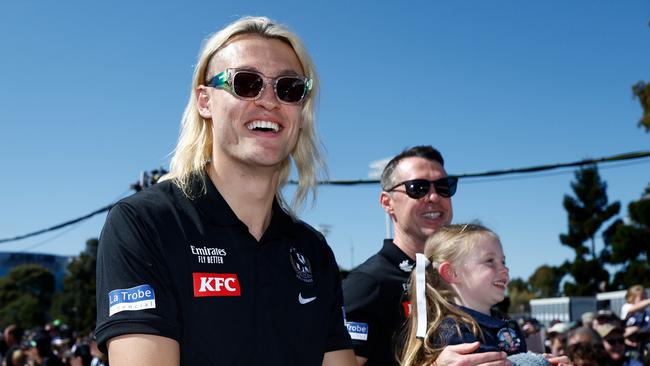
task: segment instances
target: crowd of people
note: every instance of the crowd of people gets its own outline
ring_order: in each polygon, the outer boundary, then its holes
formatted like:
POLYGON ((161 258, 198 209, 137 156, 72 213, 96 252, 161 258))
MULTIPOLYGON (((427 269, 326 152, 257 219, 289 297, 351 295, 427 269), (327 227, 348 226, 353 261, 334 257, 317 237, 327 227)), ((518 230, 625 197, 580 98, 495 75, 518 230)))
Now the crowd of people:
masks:
MULTIPOLYGON (((475 310, 461 306, 457 308, 448 307, 453 301, 430 294, 426 296, 440 311, 436 319, 429 319, 429 331, 439 335, 438 344, 425 344, 417 342, 417 322, 412 323, 406 336, 401 353, 405 356, 400 365, 424 365, 425 351, 419 347, 434 347, 427 353, 437 357, 442 349, 440 345, 479 342, 482 352, 498 350, 500 342, 507 342, 512 354, 518 353, 523 349, 556 357, 566 356, 574 366, 650 366, 650 302, 643 287, 636 284, 628 289, 625 303, 619 316, 610 310, 583 313, 579 320, 571 322, 552 321, 545 327, 534 318, 521 318, 504 326, 493 327, 495 320, 491 320, 475 310), (478 336, 466 325, 476 324, 475 329, 482 328, 482 336, 478 336), (491 328, 498 330, 506 328, 510 330, 501 337, 494 332, 490 333, 491 328), (458 319, 463 332, 456 334, 453 330, 455 326, 454 319, 458 319)), ((18 325, 12 324, 4 328, 0 342, 0 366, 108 366, 108 357, 98 349, 92 334, 81 334, 55 320, 42 327, 24 330, 18 325)), ((482 237, 489 238, 487 246, 495 245, 496 235, 479 224, 450 225, 440 229, 428 242, 425 255, 430 258, 437 258, 438 263, 462 250, 471 241, 482 237)), ((503 316, 503 310, 494 302, 500 298, 497 294, 497 299, 485 303, 491 309, 482 311, 503 316)), ((410 281, 411 293, 415 293, 418 273, 414 272, 410 281)), ((437 271, 428 270, 430 275, 445 277, 449 275, 449 270, 437 271)), ((441 293, 449 294, 440 283, 446 281, 442 278, 437 281, 441 293)), ((418 304, 411 307, 416 314, 418 304)), ((484 296, 475 300, 480 301, 488 298, 484 296)))
MULTIPOLYGON (((587 312, 582 315, 581 319, 575 322, 568 323, 557 320, 550 323, 549 327, 545 329, 533 323, 528 326, 528 336, 543 334, 543 338, 537 337, 535 339, 544 339, 543 347, 544 351, 557 356, 566 355, 576 366, 587 365, 636 366, 646 366, 650 364, 650 311, 646 310, 647 301, 645 307, 637 307, 631 312, 624 306, 620 315, 608 310, 600 310, 596 312, 587 312)), ((645 289, 639 297, 639 284, 628 288, 627 297, 628 304, 635 304, 645 299, 645 289)))
POLYGON ((0 342, 0 358, 2 366, 108 366, 107 355, 100 352, 91 334, 83 334, 58 321, 48 323, 42 327, 38 327, 26 330, 17 324, 10 324, 4 328, 0 342))

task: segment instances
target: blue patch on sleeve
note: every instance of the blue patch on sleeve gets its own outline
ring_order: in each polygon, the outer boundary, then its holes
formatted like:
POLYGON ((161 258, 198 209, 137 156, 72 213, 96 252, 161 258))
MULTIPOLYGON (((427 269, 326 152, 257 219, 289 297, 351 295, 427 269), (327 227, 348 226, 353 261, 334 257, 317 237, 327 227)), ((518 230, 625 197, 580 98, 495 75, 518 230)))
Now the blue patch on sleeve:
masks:
POLYGON ((109 292, 109 316, 111 316, 122 311, 137 311, 139 310, 156 308, 155 299, 155 294, 153 288, 147 284, 137 286, 127 289, 117 289, 109 292))
POLYGON ((346 322, 347 329, 350 335, 353 340, 361 340, 366 341, 368 337, 368 325, 365 323, 355 322, 351 322, 346 322))

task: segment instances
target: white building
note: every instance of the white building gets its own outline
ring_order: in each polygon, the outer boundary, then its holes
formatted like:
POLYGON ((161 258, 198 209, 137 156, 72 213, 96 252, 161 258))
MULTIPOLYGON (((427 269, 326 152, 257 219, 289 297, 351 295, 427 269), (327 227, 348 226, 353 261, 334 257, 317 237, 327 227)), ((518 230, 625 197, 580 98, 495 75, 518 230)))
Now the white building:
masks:
MULTIPOLYGON (((599 293, 594 297, 562 297, 554 298, 534 299, 530 301, 531 311, 531 316, 547 326, 552 320, 559 320, 563 322, 572 322, 580 320, 583 313, 588 312, 592 312, 596 313, 599 310, 611 310, 615 315, 620 316, 620 312, 622 305, 626 302, 625 297, 627 290, 599 293)), ((646 293, 650 296, 650 290, 646 288, 646 293)))
POLYGON ((531 311, 531 316, 539 321, 547 327, 552 320, 559 320, 563 322, 570 322, 579 320, 582 314, 589 311, 596 312, 596 297, 559 297, 555 298, 534 299, 530 301, 531 311))

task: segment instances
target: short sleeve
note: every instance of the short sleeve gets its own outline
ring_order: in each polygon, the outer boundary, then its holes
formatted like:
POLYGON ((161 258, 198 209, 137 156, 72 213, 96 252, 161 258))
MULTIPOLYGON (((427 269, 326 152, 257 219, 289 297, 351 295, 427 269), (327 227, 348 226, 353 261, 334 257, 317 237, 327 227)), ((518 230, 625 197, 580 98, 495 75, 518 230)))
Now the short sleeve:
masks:
POLYGON ((161 249, 156 243, 155 227, 145 222, 134 207, 122 201, 112 208, 109 213, 100 237, 97 261, 97 326, 95 334, 100 349, 106 353, 106 342, 115 336, 138 333, 158 335, 178 340, 179 336, 178 306, 172 285, 169 270, 162 256, 161 249))
POLYGON ((362 272, 352 272, 346 279, 343 284, 343 297, 345 305, 345 315, 347 327, 349 332, 356 355, 368 358, 373 350, 374 340, 381 337, 379 326, 378 312, 375 308, 379 302, 379 296, 380 290, 379 285, 374 277, 362 272))
POLYGON ((329 333, 326 348, 326 352, 334 351, 344 349, 351 349, 352 347, 349 334, 345 325, 343 306, 343 299, 340 275, 332 254, 332 258, 333 266, 330 266, 330 272, 335 276, 335 296, 330 313, 329 333))
POLYGON ((633 305, 629 303, 626 303, 622 305, 621 310, 620 319, 625 320, 627 318, 629 310, 633 305))
POLYGON ((469 329, 466 325, 460 323, 460 334, 455 321, 450 318, 445 318, 434 334, 436 346, 440 347, 459 344, 475 342, 479 340, 469 329))

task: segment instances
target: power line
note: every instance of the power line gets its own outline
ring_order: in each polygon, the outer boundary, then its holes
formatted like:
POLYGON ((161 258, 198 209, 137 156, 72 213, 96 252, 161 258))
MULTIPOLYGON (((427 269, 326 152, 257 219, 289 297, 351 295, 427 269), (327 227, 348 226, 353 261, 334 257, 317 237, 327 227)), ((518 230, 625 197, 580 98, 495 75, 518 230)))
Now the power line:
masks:
POLYGON ((83 222, 78 222, 67 227, 56 234, 49 237, 26 247, 21 250, 23 252, 28 252, 32 250, 42 246, 66 234, 71 231, 76 229, 82 225, 86 221, 81 221, 83 222))
MULTIPOLYGON (((588 165, 595 165, 603 163, 610 163, 645 158, 650 157, 650 151, 643 151, 641 152, 632 152, 594 159, 587 159, 574 162, 542 165, 530 167, 490 171, 479 173, 470 173, 457 175, 453 175, 463 179, 469 178, 490 177, 505 175, 535 173, 563 168, 574 167, 578 167, 588 165)), ((57 230, 82 221, 96 215, 107 211, 116 204, 115 202, 81 217, 47 228, 10 238, 0 239, 0 244, 8 242, 21 240, 30 237, 57 230)), ((131 186, 137 190, 156 183, 157 179, 165 171, 161 168, 160 170, 154 170, 149 174, 145 173, 141 174, 141 181, 131 186)), ((377 184, 381 182, 377 179, 371 180, 363 180, 330 180, 318 181, 317 184, 322 185, 344 185, 377 184)), ((297 184, 297 181, 291 180, 287 183, 293 184, 297 184)))
MULTIPOLYGON (((566 168, 561 168, 553 171, 535 172, 533 174, 522 176, 523 175, 503 176, 493 176, 474 180, 464 181, 463 184, 472 184, 483 183, 498 182, 512 180, 534 179, 542 177, 549 177, 567 174, 573 174, 574 170, 566 168)), ((601 166, 599 170, 603 171, 617 168, 650 163, 650 159, 645 161, 640 160, 634 161, 625 161, 613 162, 606 166, 601 166)))
POLYGON ((458 175, 459 178, 469 178, 495 176, 499 175, 525 173, 530 173, 557 169, 561 168, 585 166, 586 165, 596 165, 600 163, 608 163, 650 157, 650 151, 646 151, 644 152, 634 152, 619 154, 611 156, 594 159, 589 159, 568 163, 563 163, 543 165, 525 168, 492 171, 481 173, 474 173, 458 175))
MULTIPOLYGON (((88 219, 96 215, 109 211, 119 199, 115 199, 112 203, 88 214, 45 229, 38 230, 33 232, 21 235, 11 238, 0 239, 0 244, 7 242, 18 241, 30 237, 35 236, 60 229, 88 219)), ((132 189, 136 191, 139 191, 156 183, 162 175, 167 171, 161 168, 150 172, 141 172, 139 181, 130 185, 131 188, 119 196, 123 196, 132 189)))
MULTIPOLYGON (((621 161, 645 158, 650 157, 650 151, 624 153, 611 156, 593 159, 588 159, 567 163, 561 163, 542 165, 530 167, 496 170, 479 173, 471 173, 452 175, 459 178, 476 178, 515 174, 533 173, 571 167, 576 167, 588 165, 596 165, 602 163, 609 163, 621 161)), ((377 184, 381 181, 377 179, 360 179, 358 180, 325 180, 316 182, 320 185, 349 185, 372 184, 377 184)), ((294 180, 290 180, 289 184, 299 184, 294 180)))
POLYGON ((80 217, 48 228, 35 231, 30 233, 17 236, 12 238, 0 239, 0 244, 2 243, 21 240, 30 237, 42 234, 48 232, 60 229, 87 219, 98 214, 108 211, 114 204, 114 203, 106 206, 92 212, 86 215, 80 217))
MULTIPOLYGON (((27 247, 22 249, 23 252, 26 252, 46 244, 56 239, 81 226, 82 221, 75 224, 70 224, 68 228, 53 236, 40 241, 27 247)), ((116 202, 127 195, 133 188, 129 188, 113 199, 112 202, 116 202)))

